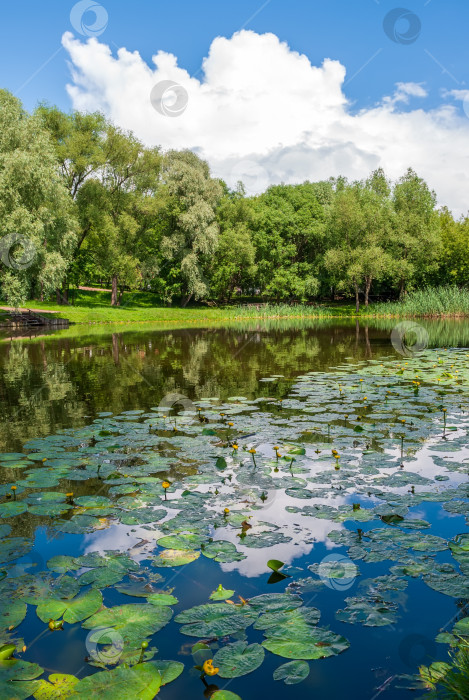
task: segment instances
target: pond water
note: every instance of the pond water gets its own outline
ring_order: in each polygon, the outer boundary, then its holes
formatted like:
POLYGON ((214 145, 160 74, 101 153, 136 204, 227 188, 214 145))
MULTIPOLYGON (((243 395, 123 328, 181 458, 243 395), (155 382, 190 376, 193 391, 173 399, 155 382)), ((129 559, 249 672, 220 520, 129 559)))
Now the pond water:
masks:
POLYGON ((274 698, 411 698, 408 678, 420 665, 446 659, 448 646, 434 639, 466 617, 469 589, 468 483, 469 331, 464 322, 419 322, 413 348, 396 328, 398 320, 369 323, 296 321, 240 324, 228 328, 69 330, 45 336, 0 338, 0 644, 15 644, 15 661, 0 662, 0 698, 91 697, 152 698, 163 677, 159 698, 255 699, 262 691, 274 698), (211 658, 219 673, 202 681, 196 666, 211 658), (71 674, 57 690, 45 682, 54 673, 71 674), (192 654, 196 642, 206 645, 192 654), (236 695, 213 693, 218 688, 236 695))

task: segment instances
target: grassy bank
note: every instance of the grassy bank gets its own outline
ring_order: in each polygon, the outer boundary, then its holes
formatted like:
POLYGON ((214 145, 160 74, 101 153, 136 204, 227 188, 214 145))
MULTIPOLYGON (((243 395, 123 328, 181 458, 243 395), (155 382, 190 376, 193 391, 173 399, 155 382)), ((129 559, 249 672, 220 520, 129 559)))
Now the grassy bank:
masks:
MULTIPOLYGON (((173 325, 213 324, 234 321, 249 321, 273 319, 303 319, 352 318, 356 316, 354 303, 336 304, 299 305, 293 306, 282 304, 217 307, 194 307, 186 308, 158 306, 154 294, 138 292, 125 294, 123 306, 111 307, 111 294, 106 291, 80 291, 76 294, 73 305, 59 305, 55 303, 32 300, 25 305, 27 308, 55 312, 59 317, 68 319, 72 324, 156 324, 173 325)), ((417 291, 409 294, 404 302, 392 302, 372 305, 368 308, 362 307, 359 314, 359 318, 400 317, 436 317, 469 316, 469 290, 461 290, 456 287, 441 287, 417 291)), ((4 301, 0 305, 7 305, 4 301)))
MULTIPOLYGON (((309 306, 270 305, 266 307, 242 307, 232 306, 220 308, 214 307, 195 307, 185 308, 156 306, 155 296, 149 293, 135 292, 125 294, 122 307, 111 307, 111 296, 109 292, 101 291, 81 291, 75 295, 74 304, 61 305, 51 302, 40 302, 33 299, 24 306, 27 308, 55 312, 59 317, 68 319, 71 323, 82 324, 102 323, 107 324, 132 323, 155 323, 174 324, 213 323, 234 320, 274 318, 306 318, 349 317, 354 313, 353 305, 309 306)), ((1 306, 7 302, 0 302, 1 306)))
POLYGON ((390 302, 374 305, 370 308, 373 314, 380 315, 391 315, 413 317, 434 317, 469 316, 469 289, 460 288, 456 286, 444 286, 433 288, 429 287, 409 293, 402 302, 390 302))

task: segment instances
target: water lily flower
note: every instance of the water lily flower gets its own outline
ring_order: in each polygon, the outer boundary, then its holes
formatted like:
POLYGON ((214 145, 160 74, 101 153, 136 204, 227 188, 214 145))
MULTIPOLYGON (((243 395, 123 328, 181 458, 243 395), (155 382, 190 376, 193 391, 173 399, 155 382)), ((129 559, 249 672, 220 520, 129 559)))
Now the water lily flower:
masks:
POLYGON ((16 491, 17 487, 18 486, 14 485, 10 487, 13 492, 13 497, 15 501, 16 499, 16 491))
POLYGON ((208 659, 203 663, 203 667, 202 667, 204 675, 212 676, 216 675, 219 671, 219 668, 214 667, 213 664, 213 659, 208 659))
POLYGON ((145 651, 148 647, 148 643, 146 640, 141 643, 141 649, 140 656, 138 662, 138 663, 142 663, 144 661, 144 657, 145 651))
POLYGON ((162 482, 162 488, 163 486, 165 496, 165 500, 167 500, 167 495, 166 490, 171 486, 170 482, 166 481, 166 480, 162 482))
POLYGON ((230 422, 228 424, 229 427, 233 427, 234 423, 230 422))
POLYGON ((230 510, 229 508, 225 508, 224 511, 225 518, 228 514, 229 514, 230 510))

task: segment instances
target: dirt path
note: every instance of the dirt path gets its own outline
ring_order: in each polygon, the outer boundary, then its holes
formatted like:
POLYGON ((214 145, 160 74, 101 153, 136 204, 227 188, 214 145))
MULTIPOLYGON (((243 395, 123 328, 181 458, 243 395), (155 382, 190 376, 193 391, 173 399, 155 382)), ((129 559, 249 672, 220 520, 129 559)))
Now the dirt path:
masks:
POLYGON ((96 288, 84 286, 79 286, 78 289, 86 291, 107 292, 112 292, 112 290, 110 289, 96 288))

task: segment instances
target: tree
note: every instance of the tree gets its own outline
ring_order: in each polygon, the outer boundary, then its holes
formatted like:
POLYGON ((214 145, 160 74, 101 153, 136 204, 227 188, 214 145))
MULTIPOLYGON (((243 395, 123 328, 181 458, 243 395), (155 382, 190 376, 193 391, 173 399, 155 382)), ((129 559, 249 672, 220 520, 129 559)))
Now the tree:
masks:
POLYGON ((341 183, 340 189, 336 193, 329 214, 329 226, 331 246, 325 253, 324 264, 338 288, 354 291, 357 314, 360 306, 360 291, 363 290, 365 305, 368 306, 371 287, 374 280, 379 280, 392 269, 392 259, 387 249, 387 244, 392 218, 390 203, 390 189, 382 169, 374 172, 366 182, 355 182, 350 185, 341 183))
POLYGON ((326 237, 326 211, 332 196, 332 184, 325 182, 319 182, 293 186, 280 185, 271 187, 266 193, 254 199, 255 215, 253 226, 253 241, 256 247, 256 263, 258 267, 258 284, 263 291, 278 300, 295 298, 305 300, 317 294, 320 285, 319 276, 326 237))
POLYGON ((441 250, 440 219, 436 209, 436 194, 428 188, 427 184, 410 167, 407 172, 395 185, 392 197, 394 213, 394 222, 389 241, 390 249, 394 262, 394 275, 401 298, 412 286, 425 286, 433 272, 437 269, 441 250))
POLYGON ((236 288, 242 291, 253 285, 257 268, 255 263, 256 251, 253 243, 250 229, 252 225, 253 213, 251 201, 245 197, 245 192, 243 184, 239 182, 237 188, 231 192, 225 187, 225 193, 220 202, 217 212, 217 217, 220 228, 219 245, 214 255, 210 273, 210 290, 220 299, 230 300, 236 288))
POLYGON ((438 271, 435 274, 434 283, 438 284, 447 283, 445 284, 469 285, 469 216, 463 217, 459 221, 455 221, 450 211, 445 207, 440 211, 441 248, 438 271))
POLYGON ((6 91, 0 90, 0 229, 3 239, 2 252, 10 256, 9 270, 3 266, 0 273, 4 295, 17 307, 35 292, 39 292, 42 299, 61 284, 76 244, 77 225, 71 200, 63 183, 57 172, 55 153, 49 135, 38 116, 31 116, 24 111, 19 100, 6 91), (25 261, 26 248, 30 254, 30 260, 25 261))
POLYGON ((208 164, 190 151, 169 151, 164 158, 162 170, 162 180, 164 187, 161 197, 161 206, 160 215, 164 217, 166 224, 164 234, 161 241, 161 249, 164 260, 177 267, 178 284, 183 306, 187 305, 191 298, 200 299, 206 297, 209 291, 209 286, 204 272, 218 247, 219 228, 216 218, 216 207, 222 195, 222 185, 216 180, 211 178, 208 164))
POLYGON ((78 189, 77 200, 81 232, 79 266, 94 270, 95 274, 111 279, 112 288, 111 305, 120 306, 125 287, 136 288, 141 283, 143 265, 148 270, 152 262, 148 247, 142 249, 142 245, 152 228, 152 220, 156 213, 154 197, 158 188, 161 160, 159 148, 146 149, 141 142, 132 135, 112 126, 107 126, 105 146, 105 163, 78 189))

